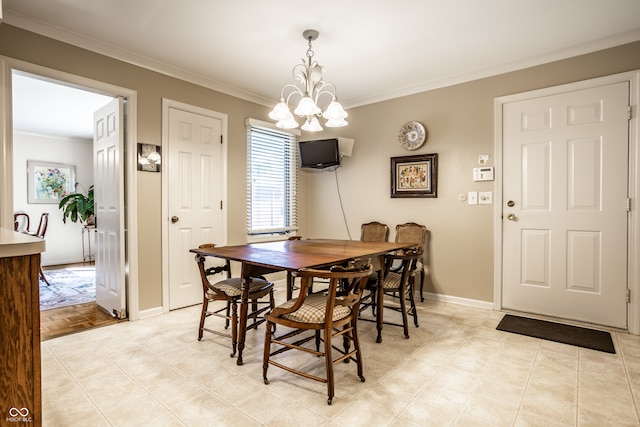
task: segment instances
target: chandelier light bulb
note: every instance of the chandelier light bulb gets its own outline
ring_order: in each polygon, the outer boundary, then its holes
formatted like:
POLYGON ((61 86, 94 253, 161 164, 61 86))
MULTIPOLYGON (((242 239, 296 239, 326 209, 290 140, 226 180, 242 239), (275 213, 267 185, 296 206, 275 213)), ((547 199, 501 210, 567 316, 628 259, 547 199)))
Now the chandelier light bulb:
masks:
POLYGON ((333 127, 331 128, 347 126, 349 124, 343 119, 338 119, 334 120, 328 120, 325 125, 328 127, 333 127))
POLYGON ((345 123, 343 126, 348 123, 344 120, 348 115, 341 105, 338 101, 334 99, 329 105, 325 111, 322 116, 326 119, 331 121, 332 120, 341 120, 345 123))
POLYGON ((279 121, 292 117, 291 113, 288 106, 281 97, 280 101, 269 114, 268 116, 273 120, 279 121))
POLYGON ((285 129, 291 129, 296 128, 300 125, 298 123, 294 118, 292 114, 291 117, 278 121, 276 124, 277 127, 285 129))
POLYGON ((311 97, 305 95, 300 101, 297 107, 294 111, 294 115, 295 114, 302 117, 314 115, 321 114, 321 110, 315 103, 311 97))
POLYGON ((322 131, 323 129, 320 124, 316 116, 311 116, 311 118, 307 118, 307 120, 303 126, 300 128, 303 130, 313 132, 322 131))

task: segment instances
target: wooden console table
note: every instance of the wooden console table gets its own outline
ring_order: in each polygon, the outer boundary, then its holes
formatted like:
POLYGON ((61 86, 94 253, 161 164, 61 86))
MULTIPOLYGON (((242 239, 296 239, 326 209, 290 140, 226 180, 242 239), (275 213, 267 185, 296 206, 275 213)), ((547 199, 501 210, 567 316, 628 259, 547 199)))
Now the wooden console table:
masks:
POLYGON ((40 331, 39 290, 39 273, 41 252, 45 250, 45 240, 6 229, 0 228, 0 302, 0 361, 0 425, 25 425, 42 426, 40 331))

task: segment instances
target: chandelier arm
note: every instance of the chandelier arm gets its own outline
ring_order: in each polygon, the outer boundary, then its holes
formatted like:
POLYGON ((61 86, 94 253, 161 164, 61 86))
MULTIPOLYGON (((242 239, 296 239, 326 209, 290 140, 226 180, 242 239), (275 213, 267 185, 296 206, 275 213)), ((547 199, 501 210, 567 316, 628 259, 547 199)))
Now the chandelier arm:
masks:
POLYGON ((319 99, 321 95, 325 94, 329 94, 332 96, 332 100, 336 98, 336 89, 334 84, 321 81, 322 84, 316 91, 314 99, 317 105, 319 99))
POLYGON ((287 106, 289 105, 289 101, 291 97, 292 96, 296 94, 300 96, 301 97, 305 96, 304 95, 300 89, 300 88, 293 84, 288 84, 284 85, 281 91, 281 98, 284 99, 287 106), (285 98, 285 94, 286 89, 290 89, 291 91, 285 98))

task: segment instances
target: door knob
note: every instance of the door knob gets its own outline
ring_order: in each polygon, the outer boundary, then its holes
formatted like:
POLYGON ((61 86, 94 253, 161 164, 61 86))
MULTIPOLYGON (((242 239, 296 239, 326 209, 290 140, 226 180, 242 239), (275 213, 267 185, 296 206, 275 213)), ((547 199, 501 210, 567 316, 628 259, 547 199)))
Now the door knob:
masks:
POLYGON ((516 219, 516 218, 515 214, 511 213, 507 215, 507 219, 511 221, 515 221, 516 219))
POLYGON ((177 223, 179 221, 179 217, 176 216, 172 216, 171 218, 171 222, 173 223, 177 223))

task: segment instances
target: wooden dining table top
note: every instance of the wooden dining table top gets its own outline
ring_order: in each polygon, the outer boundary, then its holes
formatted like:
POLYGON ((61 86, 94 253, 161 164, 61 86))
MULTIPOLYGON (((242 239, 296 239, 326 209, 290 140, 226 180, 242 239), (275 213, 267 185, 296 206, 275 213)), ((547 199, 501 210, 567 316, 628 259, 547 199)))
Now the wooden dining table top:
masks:
POLYGON ((212 256, 231 260, 280 271, 295 271, 303 268, 327 266, 346 261, 352 259, 379 255, 406 247, 411 244, 391 242, 367 242, 356 240, 317 239, 308 239, 306 240, 292 240, 247 244, 243 245, 214 247, 191 249, 190 252, 205 256, 212 256))

